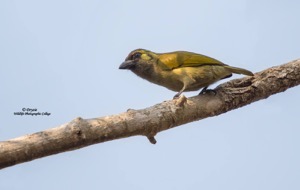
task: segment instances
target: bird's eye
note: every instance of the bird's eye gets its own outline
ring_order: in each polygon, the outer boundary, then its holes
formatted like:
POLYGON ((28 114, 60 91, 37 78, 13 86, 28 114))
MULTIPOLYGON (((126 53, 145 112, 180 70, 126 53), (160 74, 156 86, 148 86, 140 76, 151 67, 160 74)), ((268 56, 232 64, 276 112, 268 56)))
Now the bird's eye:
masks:
POLYGON ((142 54, 139 52, 137 52, 133 54, 131 58, 133 60, 139 59, 140 58, 142 54))

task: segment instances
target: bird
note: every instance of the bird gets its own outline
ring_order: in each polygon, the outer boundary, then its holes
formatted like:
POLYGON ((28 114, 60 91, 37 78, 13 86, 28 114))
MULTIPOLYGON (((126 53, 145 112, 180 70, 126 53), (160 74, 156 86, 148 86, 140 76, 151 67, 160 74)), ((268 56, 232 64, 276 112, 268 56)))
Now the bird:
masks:
POLYGON ((204 94, 209 91, 216 91, 208 89, 208 86, 222 79, 231 77, 233 73, 237 74, 241 74, 249 76, 255 75, 250 71, 245 69, 227 65, 218 60, 205 55, 186 51, 177 51, 165 53, 157 53, 144 49, 137 49, 130 52, 123 63, 119 67, 119 69, 126 69, 131 71, 143 79, 171 90, 177 92, 173 98, 174 99, 178 98, 184 92, 201 90, 199 94, 204 94))

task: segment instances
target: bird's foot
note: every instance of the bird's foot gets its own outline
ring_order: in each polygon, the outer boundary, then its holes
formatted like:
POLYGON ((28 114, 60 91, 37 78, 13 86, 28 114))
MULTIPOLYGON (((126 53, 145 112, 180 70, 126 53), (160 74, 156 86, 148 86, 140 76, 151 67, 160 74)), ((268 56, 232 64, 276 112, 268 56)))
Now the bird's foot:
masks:
POLYGON ((203 89, 199 94, 199 95, 204 94, 202 95, 210 93, 209 94, 211 93, 215 95, 218 93, 214 90, 212 89, 203 89))
POLYGON ((176 100, 175 105, 181 107, 185 104, 184 103, 188 102, 187 101, 187 98, 183 95, 181 95, 181 96, 175 99, 176 100))
POLYGON ((176 95, 172 98, 174 99, 178 99, 180 97, 181 93, 179 93, 175 94, 176 95))

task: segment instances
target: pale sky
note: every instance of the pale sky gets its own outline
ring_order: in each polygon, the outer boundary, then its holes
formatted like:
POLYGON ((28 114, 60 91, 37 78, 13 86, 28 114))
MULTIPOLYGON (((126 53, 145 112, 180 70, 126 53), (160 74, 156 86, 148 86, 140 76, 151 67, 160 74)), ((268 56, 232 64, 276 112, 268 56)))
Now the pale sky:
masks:
MULTIPOLYGON (((206 1, 189 0, 181 1, 139 1, 135 0, 121 1, 85 1, 75 0, 71 1, 3 0, 0 3, 0 79, 2 85, 0 102, 2 106, 0 110, 1 120, 0 137, 1 141, 40 131, 66 123, 77 117, 92 118, 121 113, 129 109, 141 109, 171 99, 176 93, 141 79, 130 72, 117 69, 131 50, 138 48, 143 48, 158 52, 168 52, 178 50, 186 50, 211 56, 227 64, 256 72, 300 58, 300 36, 299 13, 300 1, 237 0, 221 1, 214 0, 206 1), (36 109, 40 112, 50 112, 49 116, 26 116, 14 115, 15 112, 21 112, 23 108, 36 109)), ((58 154, 0 170, 0 189, 6 190, 99 189, 149 190, 158 189, 171 190, 194 189, 217 190, 280 190, 284 189, 295 190, 300 189, 300 156, 299 99, 300 87, 295 87, 277 95, 216 117, 206 119, 188 124, 160 133, 156 136, 157 144, 152 146, 145 137, 134 137, 98 144, 70 152, 58 154)), ((199 92, 183 93, 189 97, 199 92)), ((233 78, 242 77, 236 74, 233 78)))

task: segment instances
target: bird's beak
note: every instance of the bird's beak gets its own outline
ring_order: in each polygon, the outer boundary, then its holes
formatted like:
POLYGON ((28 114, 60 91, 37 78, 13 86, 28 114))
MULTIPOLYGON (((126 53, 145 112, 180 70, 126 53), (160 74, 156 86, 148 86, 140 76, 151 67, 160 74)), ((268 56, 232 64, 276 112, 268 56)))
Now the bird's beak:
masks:
POLYGON ((135 64, 136 63, 132 60, 126 60, 128 61, 124 61, 119 67, 119 69, 128 69, 132 68, 135 64))

